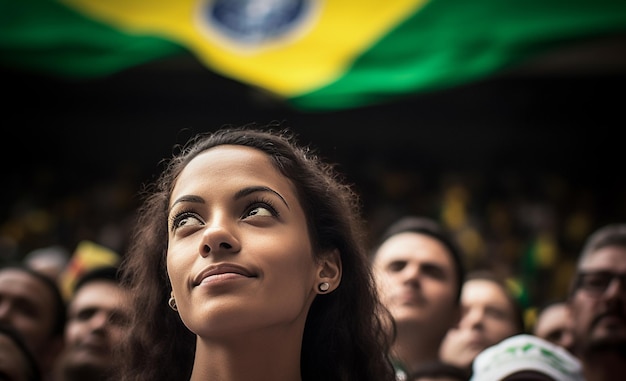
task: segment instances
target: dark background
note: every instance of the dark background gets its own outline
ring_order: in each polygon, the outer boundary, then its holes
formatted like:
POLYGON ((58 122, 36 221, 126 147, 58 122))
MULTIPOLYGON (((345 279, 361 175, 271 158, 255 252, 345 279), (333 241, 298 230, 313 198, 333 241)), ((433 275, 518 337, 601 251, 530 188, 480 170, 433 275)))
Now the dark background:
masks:
POLYGON ((492 266, 507 275, 520 276, 531 271, 535 281, 553 291, 534 296, 532 303, 562 294, 564 281, 585 236, 593 229, 610 222, 626 221, 626 183, 623 169, 626 68, 626 39, 620 36, 570 46, 533 61, 454 88, 413 95, 369 107, 333 112, 298 111, 258 90, 210 72, 190 56, 150 63, 101 79, 74 81, 8 68, 0 68, 4 120, 2 160, 3 166, 0 217, 0 234, 3 256, 20 257, 36 248, 58 243, 71 250, 83 239, 93 240, 124 254, 141 185, 151 180, 160 169, 160 160, 169 157, 175 144, 182 143, 195 132, 213 130, 223 125, 279 122, 297 132, 301 142, 314 146, 322 156, 336 163, 362 196, 363 211, 373 239, 387 223, 404 213, 419 213, 441 219, 459 203, 463 212, 459 224, 452 226, 468 246, 470 267, 492 266), (550 237, 553 259, 528 271, 529 251, 543 237, 550 237), (480 246, 469 238, 480 236, 480 246))

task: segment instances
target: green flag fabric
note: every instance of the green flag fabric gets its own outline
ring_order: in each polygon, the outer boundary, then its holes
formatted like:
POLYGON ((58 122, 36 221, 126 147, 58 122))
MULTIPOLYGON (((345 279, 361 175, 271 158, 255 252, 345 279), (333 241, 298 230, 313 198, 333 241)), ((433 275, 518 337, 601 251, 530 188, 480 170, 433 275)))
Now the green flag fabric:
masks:
POLYGON ((70 78, 92 78, 104 76, 159 59, 184 55, 192 55, 209 70, 245 84, 263 89, 284 99, 296 108, 311 110, 348 109, 387 101, 398 97, 456 86, 484 78, 525 62, 543 53, 588 39, 626 32, 626 1, 620 0, 489 0, 469 1, 447 0, 270 0, 24 0, 18 1, 0 0, 0 64, 70 78))

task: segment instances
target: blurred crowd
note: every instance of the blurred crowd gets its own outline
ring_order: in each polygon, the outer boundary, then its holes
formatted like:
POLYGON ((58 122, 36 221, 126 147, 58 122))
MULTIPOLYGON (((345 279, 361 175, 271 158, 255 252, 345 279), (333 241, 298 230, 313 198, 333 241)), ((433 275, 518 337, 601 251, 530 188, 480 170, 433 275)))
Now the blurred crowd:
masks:
MULTIPOLYGON (((595 230, 613 221, 599 213, 597 196, 561 177, 525 178, 509 174, 487 181, 486 175, 445 173, 433 179, 410 171, 366 171, 379 182, 370 187, 367 180, 357 184, 369 233, 373 269, 381 288, 382 298, 397 324, 393 355, 399 381, 435 376, 458 380, 493 380, 532 368, 551 375, 551 380, 582 380, 582 364, 576 351, 570 314, 556 309, 578 292, 622 301, 606 314, 623 320, 624 275, 599 273, 592 280, 581 270, 583 246, 595 230), (394 289, 421 289, 426 300, 432 298, 431 312, 408 310, 393 297, 394 289), (612 287, 618 277, 622 285, 612 287), (404 215, 421 217, 405 220, 404 215)), ((129 303, 119 287, 116 271, 128 247, 140 198, 141 180, 124 177, 114 181, 100 180, 78 192, 44 202, 27 192, 9 207, 0 227, 2 266, 0 273, 0 320, 16 338, 14 345, 24 349, 24 363, 37 363, 37 374, 25 374, 25 380, 105 380, 113 360, 111 353, 125 331, 129 303), (25 330, 24 337, 11 331, 25 330)))
MULTIPOLYGON (((363 211, 372 239, 380 234, 385 225, 406 213, 428 216, 440 222, 452 231, 465 253, 464 260, 468 269, 488 267, 505 279, 526 311, 531 322, 539 306, 551 300, 563 297, 573 272, 577 252, 585 238, 595 227, 615 220, 621 215, 626 215, 626 195, 608 194, 611 189, 600 189, 578 183, 566 175, 538 173, 525 175, 513 172, 509 173, 445 172, 432 174, 410 169, 402 170, 349 163, 345 166, 355 170, 350 175, 362 197, 363 211)), ((30 185, 41 192, 19 191, 11 205, 5 206, 0 224, 0 258, 13 260, 24 258, 38 249, 54 246, 71 255, 83 241, 92 241, 122 255, 126 250, 142 183, 151 175, 125 164, 116 177, 85 182, 65 194, 53 195, 53 189, 62 185, 41 180, 30 185)), ((37 175, 43 179, 53 177, 54 173, 37 175)))

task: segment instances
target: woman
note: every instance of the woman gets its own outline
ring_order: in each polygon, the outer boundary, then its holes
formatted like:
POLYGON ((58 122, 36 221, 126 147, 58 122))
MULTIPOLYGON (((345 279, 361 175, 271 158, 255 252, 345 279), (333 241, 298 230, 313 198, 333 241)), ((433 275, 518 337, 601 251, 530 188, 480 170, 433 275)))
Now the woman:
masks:
POLYGON ((285 130, 278 132, 268 129, 241 127, 196 136, 170 161, 141 208, 133 243, 121 266, 125 282, 134 294, 136 313, 127 350, 122 353, 125 364, 120 380, 260 380, 287 381, 324 380, 385 381, 394 379, 393 369, 387 357, 389 340, 382 317, 387 313, 379 303, 363 245, 365 241, 356 196, 329 164, 325 164, 308 148, 297 145, 294 135, 285 130))

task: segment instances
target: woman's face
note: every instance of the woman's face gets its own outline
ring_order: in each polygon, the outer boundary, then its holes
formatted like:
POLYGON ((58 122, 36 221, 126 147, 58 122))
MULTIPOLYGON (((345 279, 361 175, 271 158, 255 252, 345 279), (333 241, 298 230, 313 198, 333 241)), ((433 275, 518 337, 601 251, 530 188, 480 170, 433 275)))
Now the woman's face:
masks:
POLYGON ((212 148, 194 158, 182 172, 171 194, 168 226, 169 236, 167 255, 167 268, 180 316, 187 327, 201 337, 230 336, 266 328, 271 329, 292 325, 303 327, 307 312, 315 296, 322 267, 315 261, 304 214, 291 182, 272 165, 267 155, 258 150, 243 146, 225 145, 212 148))

